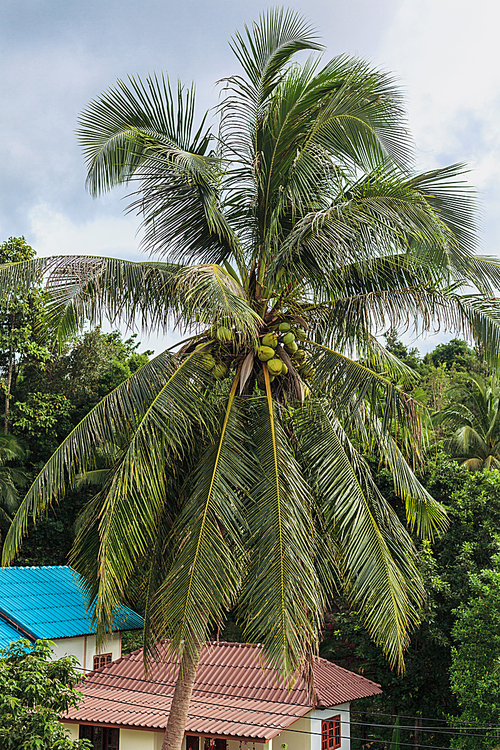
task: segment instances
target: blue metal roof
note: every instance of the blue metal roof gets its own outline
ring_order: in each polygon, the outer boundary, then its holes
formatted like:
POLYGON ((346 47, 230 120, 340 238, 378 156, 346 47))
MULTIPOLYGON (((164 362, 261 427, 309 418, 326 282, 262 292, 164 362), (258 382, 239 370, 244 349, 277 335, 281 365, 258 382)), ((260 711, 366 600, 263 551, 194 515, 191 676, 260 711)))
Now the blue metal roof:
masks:
MULTIPOLYGON (((91 626, 93 607, 88 610, 82 589, 82 578, 68 566, 45 566, 43 567, 9 567, 0 570, 0 640, 5 626, 10 627, 2 614, 37 638, 51 639, 89 634, 95 632, 95 627, 91 626)), ((129 630, 143 627, 143 619, 129 608, 122 605, 114 616, 113 630, 129 630)), ((15 639, 23 636, 17 633, 15 639)))
POLYGON ((26 638, 25 634, 16 629, 0 617, 0 648, 7 648, 12 641, 16 641, 21 638, 26 638))

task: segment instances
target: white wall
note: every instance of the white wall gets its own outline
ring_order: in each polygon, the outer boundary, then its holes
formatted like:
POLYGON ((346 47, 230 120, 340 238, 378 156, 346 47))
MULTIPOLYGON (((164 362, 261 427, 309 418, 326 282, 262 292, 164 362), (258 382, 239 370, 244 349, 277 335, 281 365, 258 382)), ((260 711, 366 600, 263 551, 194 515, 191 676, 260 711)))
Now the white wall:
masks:
POLYGON ((81 667, 86 670, 92 670, 93 666, 93 656, 99 653, 112 653, 112 660, 118 659, 121 655, 121 636, 120 632, 115 632, 109 636, 105 644, 98 649, 96 646, 96 635, 79 636, 68 638, 53 639, 54 645, 54 658, 58 658, 62 656, 71 654, 76 656, 81 667))
MULTIPOLYGON (((122 729, 120 730, 119 746, 121 750, 161 750, 164 734, 163 732, 155 732, 144 730, 122 729)), ((70 731, 69 737, 73 740, 79 738, 79 724, 63 723, 64 728, 70 731)))
MULTIPOLYGON (((312 711, 310 715, 311 717, 311 750, 321 750, 321 721, 340 715, 341 725, 341 750, 350 750, 350 703, 345 703, 329 709, 312 711)), ((290 745, 288 750, 295 750, 290 745)))
POLYGON ((64 723, 63 721, 63 726, 66 730, 70 730, 69 731, 68 737, 72 740, 78 739, 79 737, 79 726, 78 724, 68 723, 64 723))
POLYGON ((155 732, 143 730, 120 729, 120 742, 119 744, 120 750, 161 750, 164 734, 159 732, 155 732))
POLYGON ((284 750, 281 745, 285 744, 288 746, 286 750, 311 750, 311 725, 310 714, 305 717, 301 718, 294 722, 289 729, 283 731, 273 739, 274 750, 284 750))

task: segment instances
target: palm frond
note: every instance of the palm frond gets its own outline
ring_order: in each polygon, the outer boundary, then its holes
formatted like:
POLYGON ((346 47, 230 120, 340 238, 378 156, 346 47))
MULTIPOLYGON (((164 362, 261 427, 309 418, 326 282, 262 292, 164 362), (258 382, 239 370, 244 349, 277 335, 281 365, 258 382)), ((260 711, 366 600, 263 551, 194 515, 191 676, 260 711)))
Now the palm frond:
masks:
POLYGON ((98 326, 105 317, 113 324, 121 323, 132 329, 139 326, 146 332, 162 330, 166 332, 171 326, 186 330, 199 329, 200 323, 210 324, 217 322, 238 330, 240 340, 255 342, 256 332, 260 319, 248 304, 243 287, 223 268, 217 265, 185 266, 162 263, 137 263, 109 258, 85 256, 56 256, 0 267, 0 294, 14 294, 29 288, 34 283, 43 283, 49 294, 45 311, 47 330, 58 339, 63 340, 80 329, 86 321, 98 326))
POLYGON ((253 459, 246 445, 247 439, 242 424, 241 411, 236 394, 240 373, 238 372, 233 382, 220 422, 208 445, 202 452, 182 493, 183 505, 171 531, 171 544, 175 552, 170 566, 155 596, 151 611, 151 624, 156 634, 169 638, 172 651, 192 654, 198 643, 205 642, 209 629, 220 622, 239 590, 245 558, 242 542, 243 518, 241 496, 247 489, 252 477, 253 459))
POLYGON ((234 254, 241 263, 242 258, 237 238, 221 212, 219 194, 220 160, 207 152, 211 138, 209 129, 205 131, 205 115, 198 130, 194 132, 194 114, 195 94, 193 86, 187 89, 179 83, 176 98, 166 77, 148 77, 144 83, 139 77, 129 79, 128 84, 120 80, 98 99, 92 101, 80 115, 78 133, 88 167, 87 185, 95 196, 117 185, 139 180, 139 188, 134 193, 136 197, 129 206, 130 211, 137 210, 143 217, 144 236, 142 245, 150 252, 190 261, 202 256, 205 261, 221 262, 234 254))
POLYGON ((271 665, 283 671, 291 679, 303 661, 306 646, 317 645, 326 599, 315 569, 314 546, 311 542, 312 522, 310 493, 283 427, 281 408, 272 398, 268 370, 264 365, 266 397, 257 399, 252 409, 255 432, 253 439, 259 467, 258 479, 250 493, 249 508, 250 538, 249 542, 250 560, 239 607, 240 616, 246 624, 244 634, 253 642, 262 642, 271 665))
MULTIPOLYGON (((164 352, 142 367, 95 406, 64 440, 35 479, 17 512, 3 548, 3 560, 6 565, 12 561, 27 530, 30 519, 34 522, 62 497, 68 487, 75 486, 78 477, 92 467, 95 451, 98 446, 115 445, 118 435, 129 439, 129 447, 119 462, 117 469, 111 476, 111 485, 107 488, 110 516, 102 521, 108 533, 120 534, 119 517, 128 529, 131 523, 129 540, 143 550, 153 527, 139 528, 140 516, 128 516, 128 511, 137 504, 151 522, 161 501, 161 478, 167 455, 174 459, 182 456, 193 439, 194 425, 198 429, 203 425, 207 414, 201 388, 207 375, 196 363, 200 356, 194 353, 180 362, 176 357, 164 352), (142 493, 146 485, 152 494, 150 499, 142 493), (156 447, 158 454, 152 451, 148 443, 149 438, 156 447), (125 506, 116 506, 117 501, 123 502, 125 506)), ((129 565, 133 556, 131 547, 120 549, 118 541, 114 551, 129 565)), ((115 601, 119 594, 116 581, 109 583, 109 596, 115 601)), ((103 579, 107 581, 107 571, 102 571, 103 579)))
POLYGON ((272 8, 260 14, 259 22, 253 24, 251 30, 245 25, 245 35, 236 32, 230 44, 231 48, 247 75, 258 102, 262 103, 267 99, 281 79, 287 64, 293 55, 305 49, 321 50, 322 46, 317 42, 318 36, 312 26, 299 14, 291 9, 279 8, 272 8))
POLYGON ((415 552, 411 539, 387 502, 380 496, 362 460, 353 461, 354 448, 350 444, 333 413, 324 410, 317 401, 304 408, 298 416, 301 438, 301 449, 310 472, 321 514, 324 518, 324 531, 332 537, 332 546, 337 552, 337 565, 349 598, 362 612, 367 628, 374 640, 382 646, 392 665, 402 669, 404 664, 404 652, 409 641, 409 633, 418 621, 418 610, 423 598, 423 587, 415 563, 415 552))

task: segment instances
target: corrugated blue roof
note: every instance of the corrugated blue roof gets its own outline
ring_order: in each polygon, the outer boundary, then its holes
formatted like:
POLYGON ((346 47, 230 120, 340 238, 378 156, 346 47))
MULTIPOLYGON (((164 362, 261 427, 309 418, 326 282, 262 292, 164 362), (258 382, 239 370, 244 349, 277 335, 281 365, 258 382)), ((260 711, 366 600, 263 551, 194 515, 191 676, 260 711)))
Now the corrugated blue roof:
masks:
POLYGON ((25 634, 17 630, 12 626, 0 617, 0 648, 7 648, 12 641, 16 641, 21 638, 26 638, 25 634))
MULTIPOLYGON (((80 576, 68 566, 46 566, 42 567, 14 567, 0 569, 0 620, 2 613, 38 638, 51 639, 95 633, 95 628, 91 627, 93 609, 87 611, 80 576)), ((129 630, 143 627, 143 619, 136 613, 122 605, 115 615, 113 623, 114 630, 129 630)))

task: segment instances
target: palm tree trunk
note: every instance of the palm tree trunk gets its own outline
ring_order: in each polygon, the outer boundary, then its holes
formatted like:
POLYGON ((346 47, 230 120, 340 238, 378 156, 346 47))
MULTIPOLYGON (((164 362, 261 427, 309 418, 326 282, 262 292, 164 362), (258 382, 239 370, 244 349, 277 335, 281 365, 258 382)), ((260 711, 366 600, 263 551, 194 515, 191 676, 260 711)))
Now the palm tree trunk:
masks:
POLYGON ((190 657, 185 652, 180 662, 179 672, 175 688, 164 738, 161 750, 181 750, 188 714, 189 705, 195 681, 202 650, 202 644, 198 644, 195 653, 190 657))

